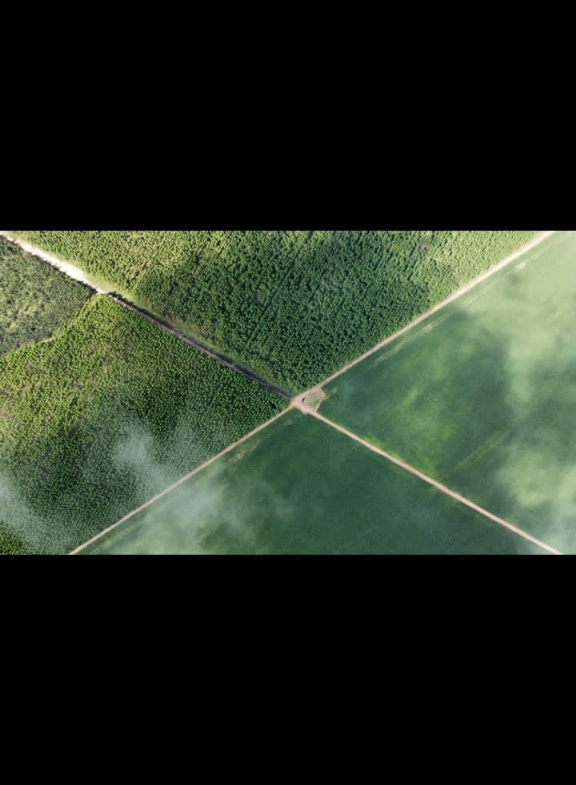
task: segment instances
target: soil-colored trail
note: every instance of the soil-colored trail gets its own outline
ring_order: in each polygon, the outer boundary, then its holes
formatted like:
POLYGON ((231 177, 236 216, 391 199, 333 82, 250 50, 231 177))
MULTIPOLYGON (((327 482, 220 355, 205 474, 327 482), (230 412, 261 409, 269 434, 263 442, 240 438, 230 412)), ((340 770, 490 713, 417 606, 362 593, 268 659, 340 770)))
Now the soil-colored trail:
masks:
POLYGON ((425 474, 409 464, 381 449, 320 414, 302 402, 302 397, 293 400, 292 406, 305 414, 309 414, 372 451, 385 458, 452 498, 536 545, 550 553, 560 555, 559 551, 505 520, 495 515, 425 474))
POLYGON ((269 425, 292 408, 296 408, 305 414, 309 414, 436 488, 440 491, 550 553, 559 554, 557 550, 436 481, 409 464, 377 447, 318 413, 315 408, 321 400, 322 387, 439 310, 540 243, 554 232, 543 232, 526 245, 503 260, 488 271, 467 284, 406 326, 341 368, 314 388, 295 397, 249 370, 184 334, 160 318, 125 300, 113 292, 103 290, 93 284, 82 270, 25 242, 12 237, 6 232, 0 231, 1 236, 33 255, 88 286, 94 291, 106 296, 184 342, 285 400, 290 401, 292 405, 215 456, 97 535, 70 553, 75 554, 149 505, 269 425), (305 402, 312 393, 316 394, 310 398, 310 406, 305 402))

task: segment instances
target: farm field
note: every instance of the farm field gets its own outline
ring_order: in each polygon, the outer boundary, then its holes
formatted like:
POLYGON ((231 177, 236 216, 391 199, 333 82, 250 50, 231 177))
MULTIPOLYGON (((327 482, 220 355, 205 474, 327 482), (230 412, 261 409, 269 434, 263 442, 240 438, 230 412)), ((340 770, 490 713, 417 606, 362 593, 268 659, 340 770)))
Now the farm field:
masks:
POLYGON ((92 293, 86 288, 61 274, 56 274, 43 262, 23 252, 0 237, 0 355, 10 352, 28 343, 36 343, 47 338, 81 308, 92 293))
MULTIPOLYGON (((106 298, 95 294, 45 341, 25 345, 0 357, 0 553, 66 553, 281 410, 287 403, 106 298)), ((50 276, 61 276, 45 265, 50 276)))
POLYGON ((236 360, 264 378, 295 393, 308 389, 401 327, 535 236, 536 232, 431 231, 427 232, 349 231, 41 232, 10 232, 84 269, 95 283, 117 291, 197 339, 236 360))
POLYGON ((269 426, 78 552, 85 555, 140 554, 545 554, 543 549, 466 507, 321 422, 292 408, 269 426))
POLYGON ((326 398, 320 406, 320 413, 405 461, 487 509, 565 553, 576 553, 576 444, 571 427, 576 406, 576 233, 558 232, 500 272, 324 386, 326 398))

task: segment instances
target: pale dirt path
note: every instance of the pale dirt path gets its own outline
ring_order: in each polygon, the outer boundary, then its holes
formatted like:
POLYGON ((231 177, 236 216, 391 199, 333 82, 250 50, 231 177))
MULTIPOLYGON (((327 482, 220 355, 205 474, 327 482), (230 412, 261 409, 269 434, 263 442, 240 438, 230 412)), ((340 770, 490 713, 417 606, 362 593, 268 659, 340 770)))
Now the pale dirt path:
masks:
POLYGON ((92 283, 82 270, 74 265, 42 250, 24 241, 14 237, 5 231, 0 231, 0 236, 17 246, 27 253, 41 259, 60 271, 72 278, 85 284, 98 293, 103 294, 109 293, 92 283))
POLYGON ((228 446, 223 450, 184 476, 180 478, 171 485, 164 489, 139 507, 133 510, 111 525, 69 553, 68 555, 75 555, 88 546, 129 519, 137 513, 141 511, 180 485, 187 480, 206 468, 219 459, 258 433, 262 431, 287 413, 292 410, 292 407, 288 407, 278 414, 238 440, 228 446))
POLYGON ((300 401, 300 399, 295 399, 291 407, 299 409, 304 414, 309 414, 377 454, 385 458, 454 499, 536 545, 549 552, 556 555, 562 555, 559 551, 510 523, 486 510, 473 502, 421 472, 409 464, 377 447, 320 414, 300 401))
MULTIPOLYGON (((520 248, 488 270, 454 292, 441 302, 416 318, 411 322, 364 353, 342 367, 330 376, 316 385, 314 389, 322 388, 347 371, 399 337, 472 289, 477 285, 508 265, 555 233, 555 231, 547 231, 541 233, 531 241, 520 248)), ((307 391, 298 396, 299 400, 312 391, 307 391)))

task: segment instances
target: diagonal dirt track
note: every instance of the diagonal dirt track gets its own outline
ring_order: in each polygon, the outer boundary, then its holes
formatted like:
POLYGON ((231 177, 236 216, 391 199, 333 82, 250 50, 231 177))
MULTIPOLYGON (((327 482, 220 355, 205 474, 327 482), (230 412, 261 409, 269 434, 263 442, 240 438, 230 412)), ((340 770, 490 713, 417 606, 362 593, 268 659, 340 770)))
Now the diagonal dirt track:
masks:
POLYGON ((320 414, 312 408, 306 406, 299 397, 298 399, 294 399, 292 406, 305 414, 309 414, 370 450, 383 457, 461 503, 543 549, 552 554, 561 555, 559 551, 505 520, 495 515, 425 474, 409 464, 388 453, 320 414))

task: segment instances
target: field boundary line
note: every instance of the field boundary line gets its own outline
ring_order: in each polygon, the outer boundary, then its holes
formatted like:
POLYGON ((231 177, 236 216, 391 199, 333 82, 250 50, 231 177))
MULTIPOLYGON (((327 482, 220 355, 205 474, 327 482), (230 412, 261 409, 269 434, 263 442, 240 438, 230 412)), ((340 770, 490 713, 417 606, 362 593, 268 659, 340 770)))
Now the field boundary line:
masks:
POLYGON ((562 555, 560 551, 533 536, 507 521, 497 516, 439 482, 420 471, 411 465, 392 455, 325 417, 313 409, 307 407, 302 403, 294 402, 292 407, 298 409, 304 413, 312 416, 375 453, 381 456, 459 502, 511 531, 517 535, 531 542, 541 548, 555 555, 562 555))
POLYGON ((233 443, 182 477, 138 507, 131 511, 115 522, 67 554, 70 555, 75 555, 129 519, 136 514, 155 502, 186 481, 246 441, 265 429, 270 425, 292 410, 293 407, 289 406, 273 417, 233 443))
MULTIPOLYGON (((510 264, 521 256, 534 248, 551 236, 557 233, 557 229, 543 232, 489 269, 455 291, 442 301, 417 317, 411 322, 380 342, 364 353, 343 366, 324 380, 314 385, 314 389, 321 388, 330 383, 335 379, 382 348, 410 330, 429 317, 471 290, 476 286, 510 264)), ((296 396, 300 398, 305 395, 307 391, 296 396)))

